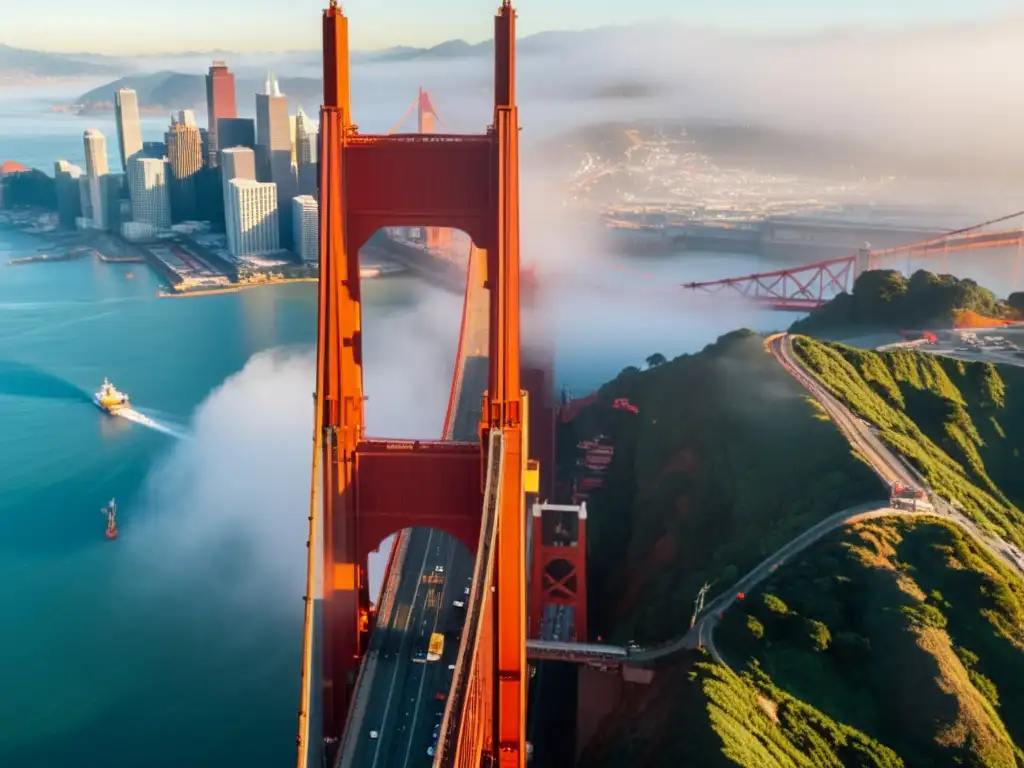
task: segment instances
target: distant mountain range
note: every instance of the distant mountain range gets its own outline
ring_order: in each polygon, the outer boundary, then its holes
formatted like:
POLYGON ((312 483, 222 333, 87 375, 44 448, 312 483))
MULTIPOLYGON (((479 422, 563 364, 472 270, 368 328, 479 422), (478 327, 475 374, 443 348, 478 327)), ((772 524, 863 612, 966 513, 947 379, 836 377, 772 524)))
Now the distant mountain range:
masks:
MULTIPOLYGON (((141 108, 150 111, 200 108, 206 103, 204 75, 181 73, 175 69, 214 59, 225 59, 236 73, 236 86, 239 93, 262 92, 264 80, 263 68, 244 63, 260 60, 261 55, 257 53, 238 54, 226 51, 214 50, 140 56, 125 62, 121 77, 81 95, 76 101, 79 111, 86 114, 110 109, 114 92, 120 88, 130 88, 137 91, 141 108), (147 63, 163 65, 159 71, 146 73, 147 63)), ((428 48, 401 46, 375 51, 357 51, 352 53, 353 63, 360 64, 451 60, 491 56, 493 51, 493 40, 474 44, 456 38, 428 48)), ((276 72, 319 70, 321 53, 317 51, 297 51, 285 53, 266 53, 264 67, 268 66, 276 72)), ((320 77, 279 77, 280 87, 294 105, 303 103, 318 104, 323 92, 320 77)), ((520 39, 518 47, 522 55, 541 54, 555 50, 580 34, 576 32, 545 32, 520 39)), ((39 53, 44 57, 58 55, 39 53)))
MULTIPOLYGON (((280 72, 307 67, 319 67, 321 51, 264 52, 237 52, 218 50, 147 54, 125 57, 85 53, 56 53, 26 49, 0 44, 0 80, 11 80, 19 77, 76 78, 108 75, 125 79, 130 75, 170 75, 170 71, 215 59, 226 60, 235 72, 252 75, 255 62, 268 63, 280 72)), ((397 62, 421 60, 444 60, 491 55, 494 42, 490 40, 474 44, 458 38, 429 47, 398 46, 374 51, 354 51, 351 56, 354 63, 397 62)), ((544 32, 522 38, 518 42, 519 51, 525 55, 550 51, 583 33, 568 31, 564 32, 544 32)), ((162 103, 151 105, 155 107, 172 106, 162 103)))
POLYGON ((92 54, 58 54, 19 48, 0 44, 0 78, 55 78, 90 77, 119 74, 125 71, 123 63, 92 54))
MULTIPOLYGON (((140 107, 151 112, 156 110, 175 111, 181 109, 198 109, 206 106, 205 76, 162 71, 154 73, 131 75, 120 78, 81 95, 76 101, 80 113, 87 114, 108 110, 112 107, 114 94, 119 88, 130 88, 137 91, 140 107)), ((322 98, 321 79, 280 77, 279 82, 282 92, 286 94, 293 105, 304 103, 317 106, 322 98)), ((263 91, 264 79, 236 78, 236 88, 238 93, 255 93, 263 91)))

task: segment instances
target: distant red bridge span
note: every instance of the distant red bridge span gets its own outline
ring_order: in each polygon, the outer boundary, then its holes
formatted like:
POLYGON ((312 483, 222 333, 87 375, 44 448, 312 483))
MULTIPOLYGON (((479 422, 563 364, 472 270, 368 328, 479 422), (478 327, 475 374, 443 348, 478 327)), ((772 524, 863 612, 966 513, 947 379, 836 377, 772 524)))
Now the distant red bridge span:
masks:
POLYGON ((1011 284, 1015 290, 1019 282, 1024 244, 1024 229, 981 230, 1012 219, 1024 217, 1024 210, 926 240, 888 249, 875 250, 865 247, 852 254, 800 266, 711 281, 685 283, 681 286, 687 290, 717 295, 730 295, 761 304, 777 310, 808 311, 822 305, 840 293, 851 291, 855 280, 864 271, 880 268, 899 259, 916 260, 942 256, 944 269, 950 253, 1009 247, 1017 247, 1011 284))

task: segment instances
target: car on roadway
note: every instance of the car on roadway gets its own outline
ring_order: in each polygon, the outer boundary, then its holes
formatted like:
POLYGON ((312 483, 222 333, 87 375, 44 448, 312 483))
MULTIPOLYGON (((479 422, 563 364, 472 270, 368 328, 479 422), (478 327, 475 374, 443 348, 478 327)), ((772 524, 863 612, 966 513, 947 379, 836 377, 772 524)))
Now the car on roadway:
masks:
POLYGON ((454 601, 453 602, 453 607, 460 609, 465 609, 465 602, 461 600, 456 600, 454 601))
POLYGON ((436 573, 444 573, 444 566, 442 565, 436 565, 434 569, 435 574, 436 573))
POLYGON ((370 739, 378 739, 379 737, 379 732, 376 730, 370 730, 369 735, 370 739))

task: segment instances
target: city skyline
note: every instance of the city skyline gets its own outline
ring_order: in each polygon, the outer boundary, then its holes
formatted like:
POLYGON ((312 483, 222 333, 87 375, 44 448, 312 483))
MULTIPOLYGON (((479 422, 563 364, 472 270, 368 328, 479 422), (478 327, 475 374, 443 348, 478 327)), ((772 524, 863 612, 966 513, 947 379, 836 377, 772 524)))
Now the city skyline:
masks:
MULTIPOLYGON (((5 16, 19 36, 6 42, 21 47, 64 53, 82 52, 82 39, 90 40, 89 53, 116 55, 220 50, 233 52, 311 50, 319 47, 319 15, 327 0, 298 0, 285 6, 280 0, 251 0, 229 25, 194 25, 188 20, 209 10, 203 0, 179 0, 174 17, 167 17, 158 6, 142 7, 125 0, 97 0, 86 6, 68 6, 60 29, 55 29, 31 6, 15 6, 5 16), (137 40, 146 39, 153 24, 159 24, 174 46, 138 48, 137 40), (287 11, 288 24, 274 19, 287 11)), ((684 0, 669 5, 662 0, 634 0, 628 5, 607 0, 563 0, 556 5, 538 0, 518 0, 520 34, 666 21, 696 25, 759 31, 811 30, 823 27, 872 24, 897 25, 974 20, 1020 10, 1012 0, 901 0, 899 4, 886 0, 864 0, 856 5, 836 0, 777 0, 768 11, 758 0, 719 0, 715 4, 684 0)), ((491 37, 493 12, 498 0, 446 0, 443 15, 433 3, 414 0, 395 0, 382 6, 369 0, 351 0, 343 5, 352 19, 352 42, 355 49, 371 50, 401 45, 431 46, 457 37, 475 43, 491 37)))
POLYGON ((273 73, 268 72, 262 93, 256 93, 257 120, 236 117, 235 81, 223 61, 214 61, 206 78, 210 130, 198 127, 194 109, 181 109, 172 114, 163 142, 142 142, 136 91, 124 88, 115 92, 114 114, 118 148, 125 173, 109 173, 105 133, 93 126, 83 133, 87 173, 63 159, 54 162, 54 176, 59 188, 58 215, 64 227, 92 228, 119 233, 130 241, 155 237, 177 223, 202 220, 215 226, 226 225, 228 251, 235 257, 290 248, 294 236, 305 245, 302 261, 312 261, 307 206, 300 206, 299 226, 292 228, 292 199, 298 195, 296 174, 314 163, 316 128, 299 108, 296 120, 301 124, 298 137, 289 134, 288 104, 273 73), (297 168, 290 162, 296 139, 302 144, 297 168), (257 182, 256 157, 261 156, 265 183, 257 182), (221 132, 228 145, 219 151, 214 143, 221 132))

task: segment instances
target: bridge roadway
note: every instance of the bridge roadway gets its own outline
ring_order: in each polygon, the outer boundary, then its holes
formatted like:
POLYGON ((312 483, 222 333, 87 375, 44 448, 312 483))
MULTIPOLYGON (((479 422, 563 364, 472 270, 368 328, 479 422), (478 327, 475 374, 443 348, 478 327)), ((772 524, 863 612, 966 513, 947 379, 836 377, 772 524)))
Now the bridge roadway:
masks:
MULTIPOLYGON (((389 585, 384 585, 377 623, 365 659, 338 765, 370 768, 430 764, 427 748, 434 745, 434 729, 441 721, 453 674, 465 614, 452 603, 465 598, 475 562, 467 550, 451 537, 431 529, 417 528, 406 533, 403 552, 396 553, 389 585), (424 647, 433 631, 445 633, 444 656, 439 662, 417 663, 412 660, 417 647, 424 647), (434 571, 440 565, 444 574, 434 571)), ((488 371, 486 357, 467 356, 453 427, 453 440, 476 441, 488 371)))

